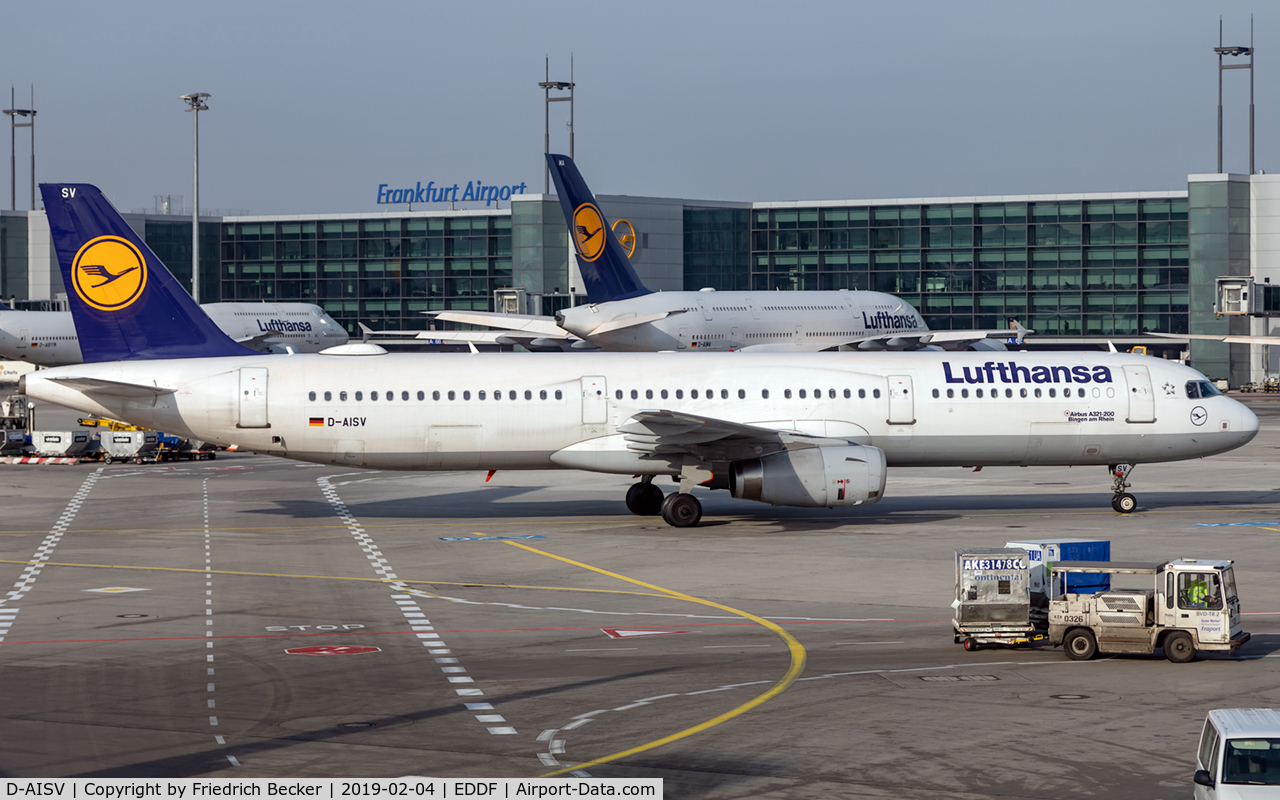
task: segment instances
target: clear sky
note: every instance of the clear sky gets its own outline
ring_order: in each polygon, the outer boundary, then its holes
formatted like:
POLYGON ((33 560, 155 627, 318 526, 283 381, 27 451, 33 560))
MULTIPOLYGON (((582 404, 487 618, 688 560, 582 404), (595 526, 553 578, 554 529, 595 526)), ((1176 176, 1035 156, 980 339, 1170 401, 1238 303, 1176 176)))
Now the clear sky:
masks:
MULTIPOLYGON (((191 197, 191 120, 178 96, 208 91, 210 111, 201 114, 202 207, 276 214, 374 211, 378 184, 526 183, 531 192, 542 188, 544 56, 551 56, 551 79, 568 79, 570 52, 575 59, 577 161, 597 193, 735 200, 800 200, 1180 189, 1188 173, 1216 171, 1216 55, 1218 18, 1224 16, 1227 44, 1248 44, 1250 12, 1256 16, 1258 168, 1280 171, 1280 2, 839 2, 285 2, 13 2, 4 6, 0 86, 16 85, 21 108, 35 83, 37 180, 95 182, 122 210, 153 206, 155 194, 191 197)), ((1247 71, 1226 72, 1226 170, 1247 172, 1247 71)), ((567 103, 552 105, 552 149, 567 152, 567 103)), ((19 131, 18 206, 29 204, 26 131, 19 131)))

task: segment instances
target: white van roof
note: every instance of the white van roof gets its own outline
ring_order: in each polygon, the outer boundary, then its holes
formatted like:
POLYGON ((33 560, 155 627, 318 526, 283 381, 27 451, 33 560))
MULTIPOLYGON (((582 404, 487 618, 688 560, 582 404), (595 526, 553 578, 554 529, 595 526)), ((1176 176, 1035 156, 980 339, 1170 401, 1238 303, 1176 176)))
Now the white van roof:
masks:
POLYGON ((1260 708, 1240 708, 1238 709, 1215 709, 1208 712, 1209 719, 1225 738, 1235 738, 1255 736, 1264 737, 1280 737, 1280 709, 1260 708))

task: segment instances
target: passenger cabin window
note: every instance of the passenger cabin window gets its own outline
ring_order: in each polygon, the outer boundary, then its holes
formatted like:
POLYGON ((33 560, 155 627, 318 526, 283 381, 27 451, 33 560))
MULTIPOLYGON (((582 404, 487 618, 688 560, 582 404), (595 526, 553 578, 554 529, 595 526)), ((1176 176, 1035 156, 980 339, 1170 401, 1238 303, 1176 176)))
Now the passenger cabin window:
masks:
POLYGON ((653 399, 653 392, 650 388, 650 390, 645 390, 645 398, 648 399, 653 399))
POLYGON ((849 389, 844 389, 843 394, 844 398, 847 399, 851 398, 851 390, 849 389))
POLYGON ((437 389, 432 392, 432 398, 435 402, 440 400, 440 393, 437 389))
MULTIPOLYGON (((668 399, 668 390, 664 389, 660 391, 661 399, 668 399)), ((559 393, 557 391, 557 400, 558 398, 559 393)))
POLYGON ((308 396, 310 401, 315 401, 317 397, 317 395, 315 391, 311 391, 308 396))
POLYGON ((638 399, 638 391, 634 389, 630 391, 630 398, 633 400, 638 399))
POLYGON ((1012 389, 1010 388, 1006 388, 1005 391, 1005 397, 1008 398, 1012 398, 1013 394, 1012 389))
POLYGON ((623 391, 619 389, 615 391, 615 398, 618 400, 622 400, 624 396, 623 391))
POLYGON ((790 399, 792 393, 790 389, 785 389, 784 392, 784 398, 789 399, 790 399))
POLYGON ((1051 387, 1048 391, 1049 397, 1052 398, 1056 396, 1056 389, 1051 387))
POLYGON ((362 392, 357 390, 354 394, 354 399, 357 401, 361 401, 363 398, 362 392))
POLYGON ((800 399, 805 399, 806 397, 806 391, 805 389, 802 389, 798 390, 798 395, 800 399))
MULTIPOLYGON (((477 398, 482 401, 486 399, 486 392, 483 390, 479 390, 477 394, 477 398)), ((466 393, 464 393, 464 399, 468 399, 466 393)))
POLYGON ((721 391, 720 389, 721 399, 728 399, 728 390, 724 389, 722 389, 721 391))
POLYGON ((948 398, 953 398, 954 396, 954 389, 948 388, 946 394, 948 398))
MULTIPOLYGON (((682 399, 684 395, 682 389, 675 390, 675 395, 676 399, 682 399)), ((691 392, 691 397, 696 399, 697 395, 696 389, 691 392)))
POLYGON ((769 397, 769 390, 767 389, 762 389, 762 398, 764 399, 768 399, 769 397))
POLYGON ((865 399, 866 395, 866 390, 864 389, 859 389, 858 392, 858 397, 861 399, 865 399))
POLYGON ((830 389, 828 395, 829 399, 835 399, 836 397, 836 390, 834 389, 830 389))
POLYGON ((325 393, 324 391, 324 400, 327 401, 331 401, 332 399, 332 394, 330 391, 326 391, 325 393))
POLYGON ((509 396, 508 396, 510 400, 516 400, 517 398, 517 393, 514 389, 509 391, 509 396))
POLYGON ((969 395, 969 390, 966 388, 962 389, 961 390, 961 397, 966 399, 969 395))
POLYGON ((447 400, 451 401, 455 400, 456 396, 454 391, 450 390, 447 394, 447 400))
POLYGON ((556 390, 554 394, 555 399, 557 400, 561 400, 562 398, 562 391, 560 390, 556 390))
MULTIPOLYGON (((375 391, 370 393, 370 397, 371 401, 374 401, 378 400, 378 392, 375 391)), ((357 399, 359 399, 358 396, 357 399)))
POLYGON ((983 390, 979 388, 975 390, 975 397, 978 398, 982 398, 983 396, 983 390))
POLYGON ((738 398, 741 399, 745 399, 746 394, 745 390, 739 388, 738 393, 738 398))
POLYGON ((881 393, 880 389, 876 388, 877 389, 873 389, 873 398, 880 398, 881 394, 881 393))
POLYGON ((532 394, 531 390, 525 390, 524 393, 524 399, 527 400, 531 400, 532 398, 532 394))
POLYGON ((1042 395, 1042 390, 1039 388, 1035 388, 1034 391, 1034 396, 1039 399, 1042 395))
POLYGON ((940 394, 939 390, 935 388, 935 389, 932 390, 932 396, 935 398, 939 398, 940 394))
POLYGON ((547 392, 544 390, 540 390, 540 399, 544 400, 547 399, 547 392))

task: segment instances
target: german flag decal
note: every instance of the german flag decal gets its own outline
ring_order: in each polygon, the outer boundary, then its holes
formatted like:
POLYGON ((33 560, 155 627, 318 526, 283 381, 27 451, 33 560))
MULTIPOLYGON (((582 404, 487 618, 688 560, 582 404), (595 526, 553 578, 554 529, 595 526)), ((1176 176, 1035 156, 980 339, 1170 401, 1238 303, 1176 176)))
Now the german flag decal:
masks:
POLYGON ((324 417, 313 417, 309 419, 309 426, 314 427, 323 427, 325 423, 324 417))

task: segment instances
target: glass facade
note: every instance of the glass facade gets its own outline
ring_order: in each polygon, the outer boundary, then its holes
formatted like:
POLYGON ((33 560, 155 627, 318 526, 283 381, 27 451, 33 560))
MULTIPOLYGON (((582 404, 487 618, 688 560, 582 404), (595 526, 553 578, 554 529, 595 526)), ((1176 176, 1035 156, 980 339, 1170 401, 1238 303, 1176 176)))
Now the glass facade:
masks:
POLYGON ((686 207, 683 212, 684 259, 683 288, 687 291, 696 291, 707 286, 722 290, 746 290, 750 288, 750 263, 751 251, 749 237, 750 210, 734 208, 706 208, 686 207))
MULTIPOLYGON (((1194 181, 1189 184, 1189 198, 1191 221, 1190 247, 1191 251, 1190 290, 1193 310, 1190 315, 1191 332, 1198 334, 1249 334, 1249 319, 1242 317, 1218 317, 1215 313, 1216 277, 1226 275, 1250 275, 1250 186, 1247 176, 1213 176, 1224 180, 1194 181)), ((1233 387, 1249 381, 1248 345, 1192 340, 1190 344, 1191 365, 1211 378, 1228 379, 1233 387)))
POLYGON ((15 215, 0 215, 0 296, 5 303, 12 297, 19 299, 28 299, 28 221, 25 214, 15 215))
MULTIPOLYGON (((190 289, 192 270, 192 224, 190 219, 146 217, 144 239, 148 245, 184 287, 190 289)), ((219 225, 218 221, 200 221, 201 282, 200 293, 202 303, 222 301, 218 247, 219 225)))
POLYGON ((491 310, 494 289, 513 285, 511 220, 510 214, 281 221, 222 221, 220 228, 220 294, 222 300, 304 301, 317 303, 354 335, 359 321, 377 329, 398 330, 425 329, 429 320, 422 311, 450 309, 491 310))
POLYGON ((918 307, 931 329, 1003 328, 1014 318, 1045 336, 1124 336, 1149 331, 1188 333, 1189 207, 1185 197, 1152 199, 1128 199, 754 209, 751 213, 750 289, 757 290, 874 290, 899 295, 918 307))

